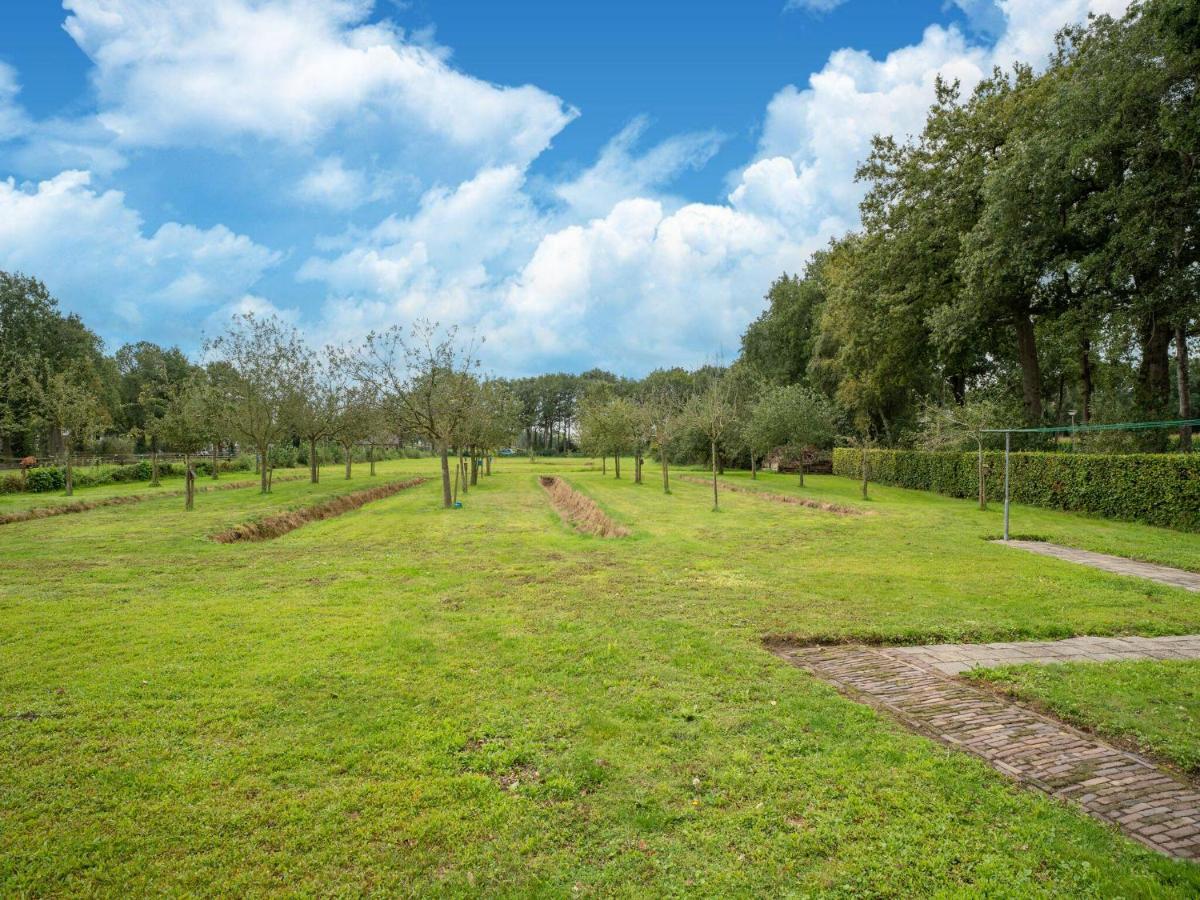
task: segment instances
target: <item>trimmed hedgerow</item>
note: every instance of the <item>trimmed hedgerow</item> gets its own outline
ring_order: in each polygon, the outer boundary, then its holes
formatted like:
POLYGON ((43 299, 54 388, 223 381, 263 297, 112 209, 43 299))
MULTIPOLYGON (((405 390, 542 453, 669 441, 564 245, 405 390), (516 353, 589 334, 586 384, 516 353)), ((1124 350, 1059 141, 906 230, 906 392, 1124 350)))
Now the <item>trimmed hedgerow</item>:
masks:
MULTIPOLYGON (((1011 454, 1010 491, 1014 502, 1072 511, 1190 531, 1200 531, 1200 454, 1083 454, 1024 452, 1011 454)), ((956 497, 976 497, 978 492, 977 453, 935 453, 911 450, 868 450, 871 480, 884 484, 936 492, 956 497)), ((989 498, 1003 497, 1004 453, 993 451, 984 453, 989 498)), ((854 448, 839 448, 834 451, 833 474, 859 478, 862 451, 854 448)))

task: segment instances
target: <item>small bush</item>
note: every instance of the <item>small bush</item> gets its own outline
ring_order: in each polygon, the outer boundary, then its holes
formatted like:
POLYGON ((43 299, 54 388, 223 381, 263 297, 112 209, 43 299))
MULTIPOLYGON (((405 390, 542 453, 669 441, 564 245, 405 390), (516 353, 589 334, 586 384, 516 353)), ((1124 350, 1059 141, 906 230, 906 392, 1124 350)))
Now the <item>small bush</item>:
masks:
POLYGON ((27 490, 31 492, 47 492, 65 489, 65 471, 58 467, 39 467, 28 470, 27 475, 27 490))
MULTIPOLYGON (((1200 454, 1121 454, 1023 452, 1010 454, 1010 491, 1013 502, 1134 521, 1187 531, 1200 531, 1200 454)), ((879 483, 940 493, 956 497, 976 497, 978 492, 977 453, 936 453, 907 450, 868 450, 870 478, 879 483)), ((985 473, 989 499, 1003 498, 1004 452, 993 451, 984 453, 985 473)), ((861 450, 839 447, 834 453, 833 474, 859 478, 861 450)))

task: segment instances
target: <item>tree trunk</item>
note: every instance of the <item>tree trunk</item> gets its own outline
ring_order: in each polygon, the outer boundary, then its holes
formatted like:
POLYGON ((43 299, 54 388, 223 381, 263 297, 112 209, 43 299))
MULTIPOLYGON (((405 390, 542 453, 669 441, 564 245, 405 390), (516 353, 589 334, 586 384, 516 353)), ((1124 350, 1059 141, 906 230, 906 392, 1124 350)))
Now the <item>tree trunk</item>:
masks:
POLYGON ((1139 400, 1145 413, 1159 415, 1169 407, 1169 369, 1168 352, 1173 330, 1156 316, 1151 315, 1139 328, 1139 340, 1141 347, 1141 357, 1138 373, 1139 400))
POLYGON ((799 485, 803 488, 805 485, 805 481, 804 460, 803 451, 801 451, 799 455, 799 485))
POLYGON ((195 473, 192 464, 190 452, 185 455, 185 510, 190 511, 194 509, 195 481, 195 473))
POLYGON ((316 443, 316 439, 310 439, 309 444, 309 456, 310 478, 311 483, 316 484, 319 482, 319 468, 317 460, 316 443))
POLYGON ((660 457, 662 472, 664 494, 671 494, 669 476, 669 464, 667 455, 665 450, 660 450, 660 457))
POLYGON ((864 445, 861 452, 861 494, 863 500, 868 500, 869 459, 867 449, 864 445))
POLYGON ((267 456, 269 449, 269 445, 262 445, 257 448, 256 456, 260 462, 259 466, 260 480, 260 492, 267 495, 270 491, 269 475, 267 461, 267 456))
POLYGON ((1090 420, 1093 389, 1093 383, 1090 346, 1090 339, 1084 336, 1080 343, 1080 411, 1082 424, 1088 424, 1090 420))
POLYGON ((160 486, 160 476, 157 438, 153 438, 151 448, 152 469, 151 486, 157 487, 160 486))
MULTIPOLYGON (((1188 323, 1185 317, 1175 328, 1178 406, 1180 419, 1191 419, 1192 415, 1189 376, 1189 360, 1187 344, 1188 323)), ((1180 449, 1184 452, 1192 452, 1192 426, 1180 426, 1180 449)))
POLYGON ((353 444, 343 444, 343 448, 345 452, 345 478, 349 481, 352 477, 352 456, 353 444))
POLYGON ((375 468, 374 443, 368 445, 368 457, 370 468, 370 476, 375 476, 376 473, 375 468))
POLYGON ((492 467, 492 455, 490 452, 485 455, 485 476, 490 477, 492 473, 491 469, 492 467))
POLYGON ((460 447, 456 452, 457 456, 458 476, 461 480, 462 493, 465 497, 468 493, 466 462, 465 458, 460 447))
POLYGON ((718 483, 718 458, 716 442, 715 440, 711 442, 712 468, 712 483, 714 506, 714 511, 719 510, 718 483))
POLYGON ((756 456, 752 451, 750 454, 750 462, 751 468, 752 480, 757 480, 757 463, 756 456))
POLYGON ((1041 380, 1034 322, 1026 312, 1017 316, 1016 323, 1017 346, 1022 378, 1022 387, 1027 423, 1035 426, 1041 423, 1042 415, 1041 380))
POLYGON ((439 452, 442 481, 443 504, 444 508, 451 508, 453 503, 451 489, 449 455, 448 448, 442 447, 439 452))
POLYGON ((73 473, 71 448, 68 442, 64 447, 65 455, 65 492, 66 496, 73 496, 73 473))
POLYGON ((602 475, 607 475, 607 454, 602 454, 602 475))
MULTIPOLYGON (((1141 347, 1141 360, 1139 365, 1135 395, 1142 418, 1146 420, 1162 419, 1168 416, 1171 407, 1170 396, 1169 346, 1175 330, 1155 314, 1150 314, 1141 324, 1139 331, 1139 340, 1141 347)), ((1143 433, 1140 443, 1144 451, 1160 452, 1166 449, 1166 431, 1154 430, 1143 433)))
POLYGON ((642 484, 642 458, 641 451, 639 450, 635 452, 635 484, 642 484))
POLYGON ((614 453, 614 465, 615 479, 620 479, 620 466, 621 458, 619 453, 614 453))
POLYGON ((211 476, 213 480, 219 480, 219 460, 220 442, 214 441, 211 446, 212 455, 211 456, 211 476))
POLYGON ((477 448, 471 448, 470 471, 470 485, 473 487, 477 486, 478 482, 479 467, 478 463, 477 448))

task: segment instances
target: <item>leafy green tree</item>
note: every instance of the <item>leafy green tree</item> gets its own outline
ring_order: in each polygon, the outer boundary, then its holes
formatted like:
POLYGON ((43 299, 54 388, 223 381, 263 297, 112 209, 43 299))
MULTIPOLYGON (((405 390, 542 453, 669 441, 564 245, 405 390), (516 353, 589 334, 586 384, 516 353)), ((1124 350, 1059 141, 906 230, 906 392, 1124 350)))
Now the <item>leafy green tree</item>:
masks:
POLYGON ((73 495, 73 457, 76 450, 95 438, 111 421, 111 415, 97 395, 96 373, 79 366, 65 372, 55 372, 46 379, 44 386, 39 384, 36 389, 45 420, 61 438, 65 464, 65 491, 67 496, 73 495))
POLYGON ((194 456, 210 443, 213 433, 213 423, 210 417, 214 408, 210 396, 214 388, 201 373, 196 373, 183 383, 169 388, 157 431, 170 447, 184 455, 185 483, 185 509, 190 511, 194 508, 195 480, 194 456))
POLYGON ((712 377, 704 391, 693 396, 688 402, 685 415, 690 426, 709 443, 711 458, 713 510, 719 511, 718 476, 720 453, 735 438, 738 415, 737 400, 732 396, 731 385, 722 377, 712 377))
POLYGON ((441 329, 434 323, 420 321, 415 323, 407 336, 399 327, 369 334, 359 351, 345 355, 346 363, 359 381, 368 386, 379 396, 384 412, 397 433, 415 434, 428 441, 440 458, 444 508, 451 508, 454 504, 449 459, 451 450, 457 448, 474 406, 478 380, 475 373, 478 367, 475 341, 460 335, 457 328, 441 329))
POLYGON ((799 461, 799 485, 804 486, 804 453, 809 447, 822 448, 831 446, 835 433, 836 411, 826 399, 801 384, 774 387, 767 391, 755 407, 748 424, 748 441, 753 451, 763 455, 779 447, 794 454, 799 461))
POLYGON ((207 343, 207 352, 227 365, 228 377, 221 380, 224 396, 222 405, 228 418, 222 426, 255 448, 260 461, 260 481, 262 494, 270 491, 269 447, 289 433, 295 414, 297 390, 303 379, 306 349, 297 331, 274 316, 263 318, 250 314, 235 316, 227 332, 207 343))

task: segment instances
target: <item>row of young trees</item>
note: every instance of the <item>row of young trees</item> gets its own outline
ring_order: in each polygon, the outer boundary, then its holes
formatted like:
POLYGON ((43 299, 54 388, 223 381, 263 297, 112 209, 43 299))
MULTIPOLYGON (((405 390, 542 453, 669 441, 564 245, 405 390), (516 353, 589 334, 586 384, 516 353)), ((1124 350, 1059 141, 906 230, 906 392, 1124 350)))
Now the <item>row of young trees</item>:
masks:
MULTIPOLYGON (((807 383, 852 415, 867 416, 874 433, 893 445, 914 434, 927 403, 961 405, 973 395, 994 398, 1005 424, 1067 424, 1073 411, 1079 422, 1191 418, 1196 376, 1188 362, 1200 318, 1200 23, 1194 1, 1146 0, 1118 19, 1101 16, 1061 33, 1056 53, 1040 75, 1025 65, 994 73, 965 98, 955 84, 940 82, 922 133, 903 142, 879 137, 857 174, 868 186, 860 228, 814 256, 801 276, 784 276, 770 288, 768 309, 745 333, 741 360, 777 383, 807 383)), ((1142 449, 1165 449, 1166 432, 1144 432, 1142 449)), ((1190 431, 1184 428, 1178 445, 1190 448, 1190 431)))
MULTIPOLYGON (((490 475, 492 454, 511 443, 520 429, 520 403, 505 383, 479 376, 474 343, 453 330, 422 322, 406 333, 397 328, 370 335, 360 346, 310 348, 294 328, 274 317, 236 316, 228 330, 205 344, 202 364, 191 362, 177 350, 164 351, 150 344, 129 345, 110 358, 99 352, 62 361, 31 356, 13 365, 6 374, 1 408, 10 445, 64 455, 67 494, 73 493, 73 456, 112 432, 131 434, 150 454, 152 483, 159 483, 159 453, 167 449, 184 456, 186 508, 194 505, 195 456, 209 451, 213 477, 217 477, 220 447, 235 446, 254 452, 264 493, 271 491, 271 448, 300 441, 306 445, 312 483, 320 481, 319 447, 334 441, 342 447, 347 479, 351 477, 354 448, 365 445, 373 474, 377 446, 422 441, 441 457, 444 504, 451 505, 459 487, 450 478, 452 455, 462 491, 477 483, 481 468, 490 475), (116 392, 106 379, 116 375, 116 392), (114 393, 121 416, 114 415, 114 393)), ((3 347, 10 349, 6 328, 3 347)))
POLYGON ((712 471, 713 508, 719 508, 718 477, 726 459, 747 458, 754 478, 760 461, 775 450, 798 461, 800 485, 804 484, 804 454, 811 449, 831 447, 839 424, 837 409, 826 399, 802 384, 768 385, 742 365, 725 370, 707 370, 699 383, 649 379, 628 396, 617 393, 612 387, 597 387, 580 402, 579 436, 582 451, 603 458, 606 472, 608 457, 612 457, 614 478, 621 478, 621 457, 633 457, 635 484, 643 481, 645 457, 652 453, 659 458, 664 492, 670 493, 670 466, 672 459, 707 457, 712 471))

